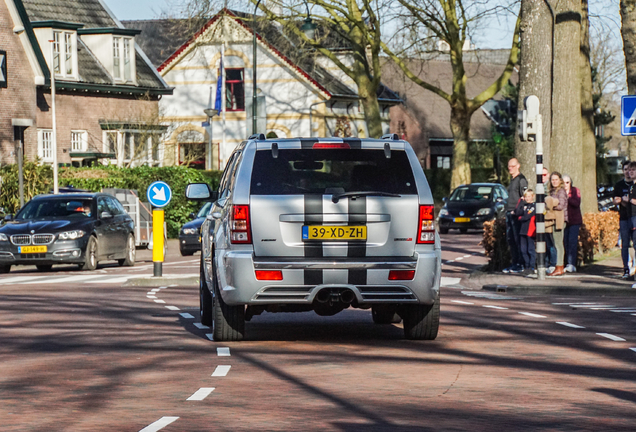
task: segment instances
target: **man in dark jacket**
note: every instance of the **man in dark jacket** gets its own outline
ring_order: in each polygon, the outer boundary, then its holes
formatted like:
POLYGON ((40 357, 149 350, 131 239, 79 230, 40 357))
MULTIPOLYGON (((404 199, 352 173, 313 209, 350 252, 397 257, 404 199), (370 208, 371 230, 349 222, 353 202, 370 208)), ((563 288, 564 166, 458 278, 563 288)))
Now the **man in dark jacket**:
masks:
POLYGON ((630 176, 629 161, 625 161, 622 166, 624 178, 615 185, 613 194, 614 204, 618 205, 619 213, 619 231, 621 242, 621 253, 623 264, 623 279, 627 279, 630 277, 629 260, 629 250, 632 226, 630 221, 632 213, 629 198, 631 188, 633 184, 633 180, 630 176))
POLYGON ((518 202, 522 198, 525 191, 528 187, 528 183, 524 175, 520 173, 520 162, 515 158, 511 158, 508 163, 508 169, 512 178, 508 190, 508 200, 505 207, 506 213, 506 235, 509 246, 511 258, 511 266, 503 270, 506 273, 512 272, 519 273, 524 270, 522 257, 519 249, 520 237, 520 223, 514 212, 518 202))

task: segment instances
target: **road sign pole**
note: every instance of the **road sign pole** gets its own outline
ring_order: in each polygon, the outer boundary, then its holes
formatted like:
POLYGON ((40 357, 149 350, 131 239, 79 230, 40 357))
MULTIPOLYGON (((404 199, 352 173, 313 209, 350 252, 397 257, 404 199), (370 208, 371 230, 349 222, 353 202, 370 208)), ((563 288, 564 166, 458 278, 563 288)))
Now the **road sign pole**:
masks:
POLYGON ((162 266, 164 259, 164 210, 160 209, 153 209, 153 277, 162 277, 162 266))

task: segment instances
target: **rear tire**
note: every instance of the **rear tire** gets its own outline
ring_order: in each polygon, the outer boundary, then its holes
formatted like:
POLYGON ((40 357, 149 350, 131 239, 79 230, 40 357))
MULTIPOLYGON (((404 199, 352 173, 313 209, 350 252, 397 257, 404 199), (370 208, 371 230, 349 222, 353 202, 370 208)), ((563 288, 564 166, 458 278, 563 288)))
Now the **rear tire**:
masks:
MULTIPOLYGON (((213 263, 212 270, 212 286, 214 295, 212 301, 212 315, 213 337, 214 341, 238 341, 243 340, 245 332, 245 305, 229 306, 223 300, 220 294, 219 288, 217 283, 216 272, 213 263)), ((214 251, 211 255, 214 256, 214 251)))
POLYGON ((52 267, 52 265, 36 265, 37 270, 41 272, 47 272, 51 271, 52 267))
POLYGON ((399 321, 399 316, 396 321, 396 308, 391 306, 383 305, 378 305, 376 306, 372 306, 372 316, 374 324, 391 324, 399 321))
POLYGON ((200 318, 201 324, 206 325, 204 326, 212 327, 212 303, 213 301, 212 296, 208 288, 207 283, 205 277, 203 257, 202 256, 200 267, 200 280, 199 287, 200 309, 200 318))
POLYGON ((95 270, 97 266, 98 262, 98 245, 96 237, 91 236, 87 244, 85 254, 85 262, 79 265, 80 270, 95 270))
POLYGON ((11 265, 0 265, 0 274, 2 274, 9 273, 11 269, 11 265))
POLYGON ((437 336, 439 327, 440 307, 439 294, 432 305, 404 305, 401 314, 403 319, 403 323, 405 338, 411 340, 434 340, 437 336))
POLYGON ((135 266, 136 253, 134 236, 131 234, 129 234, 126 245, 126 257, 123 259, 119 259, 118 262, 119 266, 135 266))

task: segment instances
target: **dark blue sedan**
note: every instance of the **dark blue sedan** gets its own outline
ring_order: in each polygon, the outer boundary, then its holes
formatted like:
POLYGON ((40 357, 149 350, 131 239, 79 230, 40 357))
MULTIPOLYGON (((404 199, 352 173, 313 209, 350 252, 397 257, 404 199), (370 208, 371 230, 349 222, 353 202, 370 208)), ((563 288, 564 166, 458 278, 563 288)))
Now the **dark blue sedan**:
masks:
POLYGON ((183 225, 179 233, 179 238, 180 252, 182 256, 188 256, 192 255, 196 252, 201 250, 200 228, 207 215, 210 210, 212 203, 207 201, 201 208, 197 214, 191 214, 193 220, 183 225))
POLYGON ((440 234, 444 234, 448 233, 449 229, 459 229, 463 234, 469 229, 482 229, 484 222, 492 220, 503 214, 505 204, 508 198, 508 193, 503 185, 494 183, 471 183, 473 184, 464 185, 457 187, 452 193, 448 199, 444 198, 445 204, 438 214, 438 226, 440 234))

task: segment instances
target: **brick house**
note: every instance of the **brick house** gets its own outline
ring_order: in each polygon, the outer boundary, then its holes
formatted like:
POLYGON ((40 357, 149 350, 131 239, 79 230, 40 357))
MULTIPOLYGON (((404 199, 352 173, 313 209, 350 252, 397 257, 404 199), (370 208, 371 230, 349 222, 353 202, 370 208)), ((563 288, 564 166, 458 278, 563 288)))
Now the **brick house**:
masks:
POLYGON ((124 28, 100 0, 0 0, 0 113, 0 165, 16 163, 16 140, 23 131, 24 158, 31 161, 37 158, 45 163, 53 163, 53 111, 50 70, 53 63, 55 90, 55 125, 57 141, 57 160, 60 165, 87 165, 95 161, 121 165, 160 164, 165 150, 161 144, 161 135, 167 129, 158 122, 158 101, 164 95, 172 95, 172 90, 164 81, 136 43, 140 31, 124 28))

